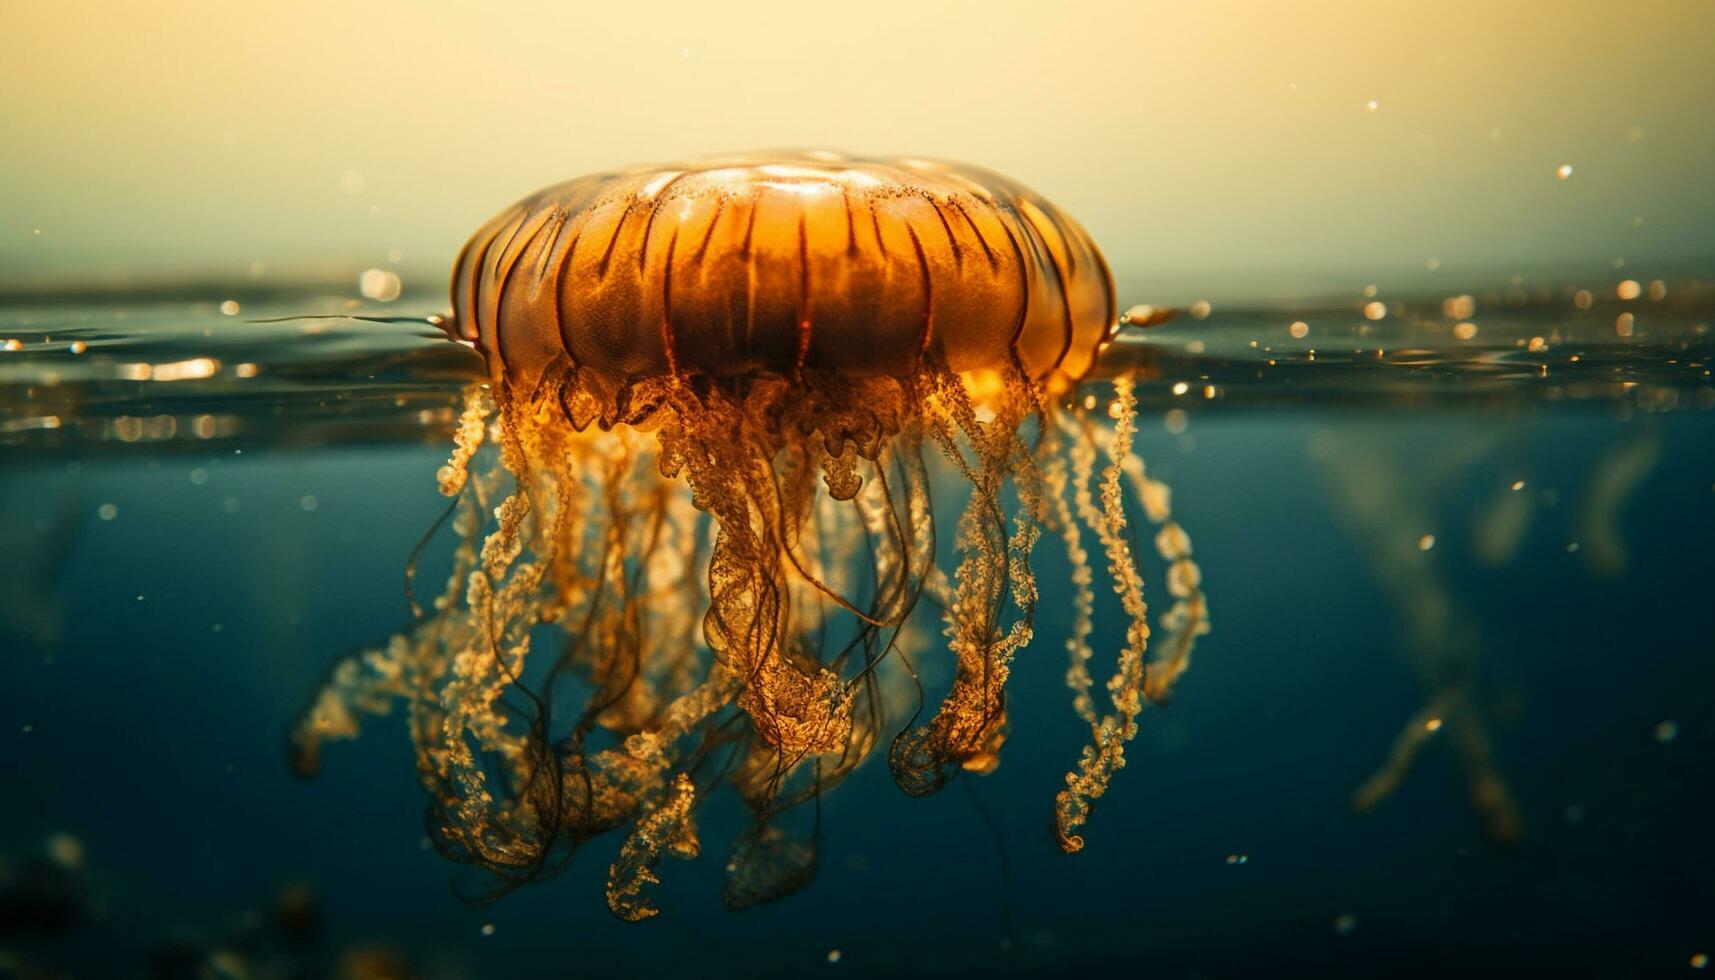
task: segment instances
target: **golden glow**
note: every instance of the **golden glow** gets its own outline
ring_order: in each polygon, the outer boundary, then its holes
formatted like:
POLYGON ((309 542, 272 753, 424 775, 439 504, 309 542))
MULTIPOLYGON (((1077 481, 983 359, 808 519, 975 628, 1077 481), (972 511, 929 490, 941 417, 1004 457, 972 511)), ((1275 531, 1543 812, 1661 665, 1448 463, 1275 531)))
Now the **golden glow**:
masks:
POLYGON ((1449 319, 1467 319, 1474 315, 1476 309, 1474 297, 1468 294, 1463 294, 1448 298, 1442 303, 1443 316, 1449 319))
POLYGON ((149 372, 155 382, 171 382, 189 380, 198 380, 212 377, 220 368, 219 361, 205 357, 199 357, 176 362, 154 364, 149 372))
POLYGON ((0 4, 0 30, 11 44, 0 66, 0 281, 207 270, 241 279, 259 262, 269 279, 312 268, 353 276, 399 249, 412 260, 405 281, 437 281, 471 228, 499 203, 559 179, 618 166, 756 147, 820 146, 980 161, 1029 184, 1085 220, 1132 299, 1180 304, 1266 288, 1304 288, 1304 272, 1349 271, 1396 286, 1458 269, 1706 253, 1707 216, 1715 205, 1715 127, 1703 126, 1715 65, 1702 49, 1715 31, 1715 5, 1693 0, 1568 7, 1564 1, 1268 4, 1231 0, 1176 4, 1097 0, 1060 10, 1018 0, 978 4, 880 0, 864 5, 660 3, 645 17, 621 4, 456 5, 449 0, 235 5, 196 0, 160 5, 74 0, 68 4, 0 4), (1221 288, 1160 289, 1187 276, 1221 288), (1551 176, 1566 161, 1577 166, 1571 181, 1551 176))
POLYGON ((391 271, 374 268, 363 271, 359 278, 359 293, 366 298, 384 302, 395 300, 401 295, 403 286, 400 277, 391 271))

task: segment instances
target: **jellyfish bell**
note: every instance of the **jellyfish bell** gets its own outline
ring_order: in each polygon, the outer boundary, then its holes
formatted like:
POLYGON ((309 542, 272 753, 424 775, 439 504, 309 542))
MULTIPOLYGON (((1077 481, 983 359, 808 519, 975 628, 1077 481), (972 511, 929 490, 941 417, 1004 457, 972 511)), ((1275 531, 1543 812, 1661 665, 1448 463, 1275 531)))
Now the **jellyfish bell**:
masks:
POLYGON ((584 177, 548 188, 502 211, 469 241, 457 263, 451 288, 457 332, 486 354, 492 378, 530 387, 554 366, 569 363, 608 382, 695 375, 724 378, 823 372, 845 377, 910 376, 928 359, 955 371, 1000 367, 1016 357, 1028 377, 1068 383, 1085 373, 1117 323, 1111 277, 1102 256, 1082 227, 1050 203, 1010 180, 972 167, 919 160, 859 160, 827 153, 723 159, 584 177))
MULTIPOLYGON (((1120 324, 1110 272, 1094 242, 1072 218, 1021 185, 979 168, 911 159, 860 159, 820 152, 729 158, 590 176, 548 188, 506 209, 471 238, 455 265, 448 333, 484 355, 488 383, 471 387, 440 484, 458 508, 455 564, 435 609, 386 646, 341 663, 294 735, 295 758, 317 760, 321 742, 356 736, 360 716, 405 700, 440 849, 493 872, 506 887, 560 869, 585 840, 612 829, 626 832, 606 888, 610 909, 632 921, 656 913, 645 894, 663 857, 697 855, 696 808, 721 783, 731 783, 755 819, 733 849, 724 898, 735 908, 780 896, 808 882, 815 870, 821 797, 883 742, 895 782, 911 796, 936 792, 961 772, 994 770, 1008 733, 1005 687, 1015 657, 1032 644, 1038 589, 1030 556, 1044 531, 1060 538, 1074 573, 1068 685, 1091 740, 1055 802, 1056 836, 1068 851, 1123 759, 1145 701, 1164 702, 1208 622, 1199 576, 1162 486, 1132 451, 1137 398, 1132 374, 1115 371, 1107 412, 1064 396, 1101 364, 1120 324), (1172 605, 1156 624, 1168 634, 1149 657, 1151 624, 1128 528, 1128 503, 1156 525, 1172 605), (1096 637, 1094 576, 1088 534, 1128 624, 1116 643, 1096 637), (939 556, 931 484, 964 500, 948 561, 939 556), (938 633, 952 668, 937 706, 916 667, 938 633), (1116 656, 1106 710, 1098 709, 1089 665, 1099 641, 1116 656), (500 467, 474 465, 488 444, 500 467)), ((1148 326, 1168 314, 1134 307, 1124 320, 1148 326)))

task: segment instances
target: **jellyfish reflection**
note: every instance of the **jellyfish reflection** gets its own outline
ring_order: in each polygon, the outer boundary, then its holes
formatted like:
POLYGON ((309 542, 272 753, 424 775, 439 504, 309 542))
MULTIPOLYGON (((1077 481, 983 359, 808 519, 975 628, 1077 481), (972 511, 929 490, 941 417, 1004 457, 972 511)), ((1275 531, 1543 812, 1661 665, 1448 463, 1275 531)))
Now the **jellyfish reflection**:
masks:
MULTIPOLYGON (((1522 819, 1512 792, 1496 760, 1485 707, 1479 691, 1481 630, 1470 612, 1463 608, 1432 555, 1433 537, 1418 538, 1412 530, 1432 527, 1438 484, 1494 450, 1491 442, 1471 438, 1422 466, 1427 475, 1408 481, 1392 463, 1386 448, 1354 439, 1352 446, 1315 446, 1335 501, 1365 548, 1370 566, 1399 619, 1400 650, 1425 691, 1425 704, 1404 723, 1381 766, 1353 791, 1352 806, 1359 813, 1372 811, 1399 788, 1425 745, 1445 729, 1464 768, 1471 804, 1480 814, 1488 837, 1500 843, 1514 843, 1522 833, 1522 819)), ((1508 529, 1502 536, 1516 541, 1523 529, 1508 529)), ((1490 518, 1484 530, 1504 525, 1507 520, 1490 518)), ((1528 514, 1509 518, 1513 524, 1528 519, 1528 514)))
POLYGON ((490 381, 470 388, 440 489, 455 499, 455 567, 433 608, 385 646, 342 662, 292 738, 296 765, 313 773, 325 742, 357 735, 360 716, 405 703, 438 849, 515 885, 561 870, 583 842, 611 830, 624 833, 606 885, 609 908, 628 921, 656 914, 647 892, 663 858, 698 855, 697 805, 730 782, 754 818, 733 848, 723 898, 737 909, 801 888, 817 869, 819 799, 883 742, 894 781, 910 796, 933 794, 962 771, 991 772, 1009 732, 1005 687, 1015 657, 1034 641, 1037 588, 1031 557, 1044 531, 1060 539, 1073 568, 1074 616, 1067 681, 1090 740, 1053 805, 1058 842, 1069 852, 1118 768, 1145 702, 1166 701, 1208 619, 1188 536, 1172 518, 1169 494, 1131 450, 1137 401, 1132 377, 1115 375, 1105 412, 1070 395, 1096 364, 1116 328, 1110 278, 1095 246, 1076 223, 1024 188, 982 170, 918 161, 856 161, 821 152, 599 175, 551 188, 507 210, 471 239, 454 275, 451 332, 485 354, 490 381), (1171 600, 1151 659, 1151 627, 1127 516, 1128 499, 1154 524, 1171 600), (1128 623, 1119 644, 1101 644, 1094 629, 1099 562, 1128 623), (933 495, 963 501, 948 561, 938 561, 933 495), (953 675, 935 706, 915 666, 944 647, 953 675), (1098 705, 1090 663, 1100 646, 1118 646, 1105 710, 1098 705))
MULTIPOLYGON (((1409 480, 1394 435, 1367 437, 1354 429, 1340 443, 1325 435, 1311 446, 1339 512, 1362 545, 1370 567, 1399 620, 1399 649, 1424 691, 1425 703, 1404 723, 1381 766, 1357 787, 1351 801, 1358 812, 1370 812, 1396 792, 1431 739, 1449 739, 1464 769, 1470 799, 1491 839, 1509 845, 1523 836, 1525 821, 1497 757, 1482 661, 1497 645, 1467 595, 1462 597, 1431 536, 1417 537, 1423 529, 1469 517, 1468 549, 1475 561, 1502 568, 1516 561, 1533 524, 1545 519, 1525 475, 1529 446, 1514 433, 1472 433, 1427 456, 1414 456, 1409 480), (1459 487, 1475 473, 1484 473, 1492 486, 1476 514, 1460 515, 1454 509, 1459 487)), ((1561 531, 1592 577, 1612 577, 1624 570, 1628 551, 1619 515, 1663 457, 1663 436, 1647 425, 1591 461, 1585 485, 1574 488, 1575 514, 1561 531)))

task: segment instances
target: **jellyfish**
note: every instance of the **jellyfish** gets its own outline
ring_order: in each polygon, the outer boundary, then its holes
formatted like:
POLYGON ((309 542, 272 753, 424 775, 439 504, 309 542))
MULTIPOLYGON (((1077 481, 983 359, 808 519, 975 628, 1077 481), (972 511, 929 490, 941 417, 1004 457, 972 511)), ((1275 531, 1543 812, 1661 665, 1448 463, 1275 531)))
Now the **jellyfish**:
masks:
POLYGON ((1016 659, 1035 641, 1038 582, 1032 558, 1045 532, 1064 546, 1073 596, 1065 678, 1088 741, 1051 804, 1055 838, 1069 853, 1119 768, 1146 703, 1165 704, 1209 621, 1200 572, 1169 497, 1135 452, 1136 372, 1103 365, 1122 325, 1156 323, 1163 315, 1117 317, 1110 271, 1088 233, 1061 210, 1015 182, 975 167, 913 159, 862 159, 816 152, 727 158, 593 175, 548 188, 509 207, 475 234, 456 262, 446 332, 481 353, 487 376, 467 387, 449 461, 437 474, 457 540, 446 588, 387 644, 340 661, 290 738, 294 766, 313 774, 328 742, 357 737, 363 717, 404 705, 438 850, 487 871, 502 890, 561 871, 587 841, 610 832, 621 839, 605 886, 608 907, 623 920, 649 918, 662 861, 699 855, 698 806, 729 785, 751 814, 727 861, 722 901, 735 910, 786 895, 813 879, 819 859, 821 798, 871 755, 883 753, 896 785, 911 797, 935 793, 961 774, 993 772, 1009 734, 1007 683, 1016 659), (1172 604, 1152 625, 1139 565, 1138 516, 1150 523, 1172 604), (1111 640, 1096 631, 1099 567, 1126 623, 1111 640), (948 548, 935 503, 961 504, 948 548), (1101 692, 1092 669, 1098 646, 1114 668, 1101 692), (1105 398, 1079 390, 1100 375, 1105 398))

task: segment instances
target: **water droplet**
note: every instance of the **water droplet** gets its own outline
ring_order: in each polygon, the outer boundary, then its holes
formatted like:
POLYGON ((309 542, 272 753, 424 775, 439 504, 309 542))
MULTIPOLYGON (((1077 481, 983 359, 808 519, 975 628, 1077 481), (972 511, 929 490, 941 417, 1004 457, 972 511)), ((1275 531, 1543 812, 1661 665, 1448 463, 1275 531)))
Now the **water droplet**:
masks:
POLYGON ((1122 323, 1147 323, 1155 316, 1155 308, 1148 304, 1137 304, 1127 309, 1122 315, 1120 319, 1122 323))
POLYGON ((402 292, 402 282, 396 274, 386 270, 372 268, 366 270, 360 275, 359 284, 360 293, 366 298, 384 302, 396 300, 402 292))

